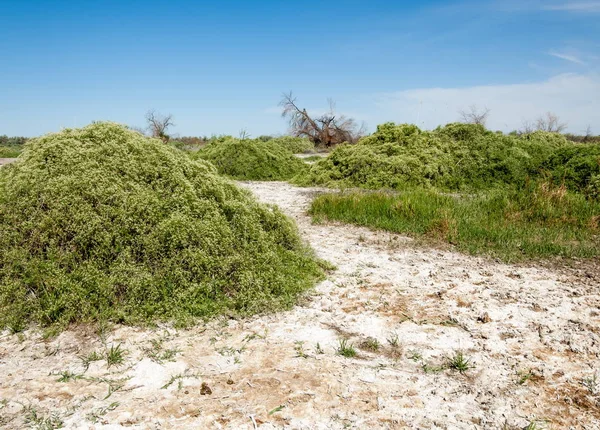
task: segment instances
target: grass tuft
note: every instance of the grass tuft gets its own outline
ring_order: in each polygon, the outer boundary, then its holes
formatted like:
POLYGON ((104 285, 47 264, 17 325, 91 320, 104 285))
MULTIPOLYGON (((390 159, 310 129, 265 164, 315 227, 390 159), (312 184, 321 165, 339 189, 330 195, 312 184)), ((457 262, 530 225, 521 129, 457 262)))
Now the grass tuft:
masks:
POLYGON ((106 351, 105 358, 107 362, 108 367, 116 366, 118 367, 124 363, 124 354, 127 352, 121 348, 121 344, 113 345, 106 351))
POLYGON ((458 351, 453 356, 448 358, 448 368, 455 370, 461 373, 463 373, 473 367, 470 363, 470 359, 467 358, 462 351, 458 351))
POLYGON ((340 339, 337 351, 339 355, 344 356, 342 357, 350 358, 354 357, 358 354, 357 353, 353 346, 354 345, 349 342, 349 340, 344 338, 345 339, 340 339))

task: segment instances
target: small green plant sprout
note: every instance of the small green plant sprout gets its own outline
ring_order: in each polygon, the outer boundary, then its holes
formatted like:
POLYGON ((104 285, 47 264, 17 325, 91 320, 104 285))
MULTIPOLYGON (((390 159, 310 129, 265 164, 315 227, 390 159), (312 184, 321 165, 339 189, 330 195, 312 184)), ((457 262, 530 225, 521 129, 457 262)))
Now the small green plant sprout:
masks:
POLYGON ((38 414, 37 410, 31 406, 25 408, 25 421, 29 426, 30 428, 44 430, 51 430, 58 429, 63 427, 63 422, 61 418, 57 415, 53 414, 48 417, 43 416, 38 414))
POLYGON ((119 366, 123 364, 124 360, 124 355, 126 351, 121 348, 121 344, 116 345, 112 345, 106 352, 105 358, 107 362, 107 367, 115 366, 119 366))
POLYGON ((419 351, 415 350, 409 350, 409 359, 413 360, 415 362, 421 361, 423 358, 422 354, 419 351))
POLYGON ((167 383, 160 388, 165 389, 166 389, 170 387, 173 383, 178 382, 178 390, 180 390, 183 386, 183 379, 186 378, 192 378, 197 379, 199 378, 198 374, 186 372, 177 375, 173 375, 167 383))
POLYGON ((83 375, 81 375, 75 374, 70 371, 63 371, 59 373, 59 379, 57 379, 57 382, 61 382, 65 383, 70 381, 74 381, 83 377, 83 375))
POLYGON ((442 365, 432 365, 425 363, 423 363, 421 367, 425 373, 438 373, 444 370, 446 367, 442 365))
POLYGON ((297 341, 296 340, 294 349, 296 352, 296 357, 304 358, 308 358, 308 355, 304 350, 303 346, 304 342, 302 341, 297 341))
POLYGON ((162 339, 155 339, 150 341, 151 345, 150 347, 143 348, 144 353, 152 360, 160 364, 169 361, 174 361, 174 357, 180 352, 178 349, 164 349, 162 339))
POLYGON ((400 342, 399 337, 397 333, 392 333, 388 336, 387 340, 388 344, 393 348, 397 348, 400 346, 400 342))
POLYGON ((109 405, 105 407, 102 407, 98 409, 94 410, 85 417, 93 423, 97 423, 101 417, 105 415, 108 412, 112 411, 117 408, 120 404, 118 402, 114 402, 109 405))
POLYGON ((261 334, 254 332, 244 337, 243 342, 248 342, 255 339, 262 339, 262 340, 266 339, 269 330, 265 329, 264 334, 261 334))
POLYGON ((338 348, 337 350, 338 354, 347 358, 351 358, 356 356, 357 355, 356 351, 353 346, 353 344, 349 343, 348 339, 343 338, 345 339, 340 339, 338 348))
POLYGON ((448 367, 461 373, 465 372, 469 369, 474 367, 470 365, 470 359, 467 358, 462 351, 457 351, 454 356, 448 358, 448 367))
POLYGON ((362 342, 361 341, 360 347, 361 349, 370 351, 375 352, 379 350, 381 345, 377 339, 372 337, 369 337, 362 342))
POLYGON ((541 425, 542 425, 540 421, 536 420, 533 420, 529 422, 529 423, 525 428, 524 426, 523 430, 540 430, 542 429, 541 425))
POLYGON ((102 356, 96 351, 95 350, 90 352, 86 355, 83 355, 79 357, 81 360, 84 367, 85 371, 87 371, 91 363, 93 362, 102 360, 102 356))
POLYGON ((317 342, 315 349, 315 352, 318 354, 324 354, 324 351, 321 346, 320 343, 317 342))
POLYGON ((533 375, 531 369, 521 371, 517 372, 517 374, 519 377, 518 382, 517 380, 518 385, 523 385, 534 376, 533 375))
POLYGON ((593 395, 597 395, 599 392, 599 384, 600 382, 598 378, 598 374, 599 373, 595 372, 594 373, 591 377, 584 378, 582 381, 583 386, 588 389, 589 393, 593 395))
POLYGON ((277 407, 268 412, 268 415, 273 415, 275 413, 279 412, 285 408, 285 405, 281 405, 277 407))

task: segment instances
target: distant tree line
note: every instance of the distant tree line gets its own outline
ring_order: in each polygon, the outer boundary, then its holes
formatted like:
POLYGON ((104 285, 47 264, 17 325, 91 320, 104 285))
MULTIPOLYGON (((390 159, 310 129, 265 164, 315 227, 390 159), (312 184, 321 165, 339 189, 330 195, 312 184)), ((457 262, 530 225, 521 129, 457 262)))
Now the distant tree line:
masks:
POLYGON ((10 137, 6 135, 0 135, 0 146, 21 146, 26 143, 29 138, 27 137, 20 137, 16 136, 10 137))

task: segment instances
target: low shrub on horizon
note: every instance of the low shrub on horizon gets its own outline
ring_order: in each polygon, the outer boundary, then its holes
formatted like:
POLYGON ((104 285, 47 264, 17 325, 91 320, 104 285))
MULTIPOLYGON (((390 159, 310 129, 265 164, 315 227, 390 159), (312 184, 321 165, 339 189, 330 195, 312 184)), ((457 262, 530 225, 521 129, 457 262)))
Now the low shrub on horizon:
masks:
POLYGON ((294 154, 308 153, 314 151, 315 147, 313 143, 307 138, 288 136, 282 136, 278 137, 273 137, 267 141, 278 144, 294 154))
POLYGON ((149 138, 114 123, 95 123, 81 129, 68 129, 30 141, 17 162, 0 168, 0 327, 18 331, 30 322, 59 327, 78 322, 110 321, 131 324, 170 321, 183 324, 220 314, 245 315, 289 307, 323 275, 322 265, 300 239, 295 225, 275 207, 258 203, 249 192, 220 176, 211 164, 201 160, 195 161, 158 140, 149 138))
POLYGON ((210 161, 217 169, 219 173, 238 180, 287 180, 306 169, 306 164, 274 139, 265 142, 254 139, 235 139, 231 138, 224 141, 213 142, 207 145, 193 156, 199 159, 210 161))
POLYGON ((450 195, 429 189, 415 188, 399 192, 370 191, 326 194, 317 197, 312 204, 310 213, 316 221, 327 219, 351 223, 409 235, 418 238, 426 238, 454 245, 457 249, 470 254, 495 256, 507 262, 536 258, 544 258, 553 256, 595 258, 600 257, 600 201, 591 200, 580 194, 569 192, 565 186, 556 186, 549 182, 530 182, 523 189, 511 188, 489 190, 470 195, 450 195))

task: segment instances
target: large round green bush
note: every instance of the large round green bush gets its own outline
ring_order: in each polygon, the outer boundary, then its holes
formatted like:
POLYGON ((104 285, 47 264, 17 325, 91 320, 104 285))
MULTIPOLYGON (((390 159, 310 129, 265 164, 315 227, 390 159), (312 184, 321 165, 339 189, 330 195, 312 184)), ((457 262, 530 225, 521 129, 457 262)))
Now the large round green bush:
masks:
POLYGON ((306 165, 290 151, 279 144, 274 139, 267 141, 253 140, 229 139, 225 141, 210 143, 196 153, 196 158, 210 161, 220 173, 236 179, 247 180, 287 180, 306 169, 306 165))
POLYGON ((213 166, 206 162, 190 160, 186 155, 155 140, 113 123, 96 123, 81 129, 70 129, 38 138, 29 143, 18 161, 0 170, 0 327, 21 328, 29 321, 50 325, 106 319, 126 323, 172 320, 184 322, 221 313, 248 314, 289 306, 323 274, 321 268, 311 252, 301 241, 293 223, 274 207, 260 204, 245 190, 217 174, 213 166))

